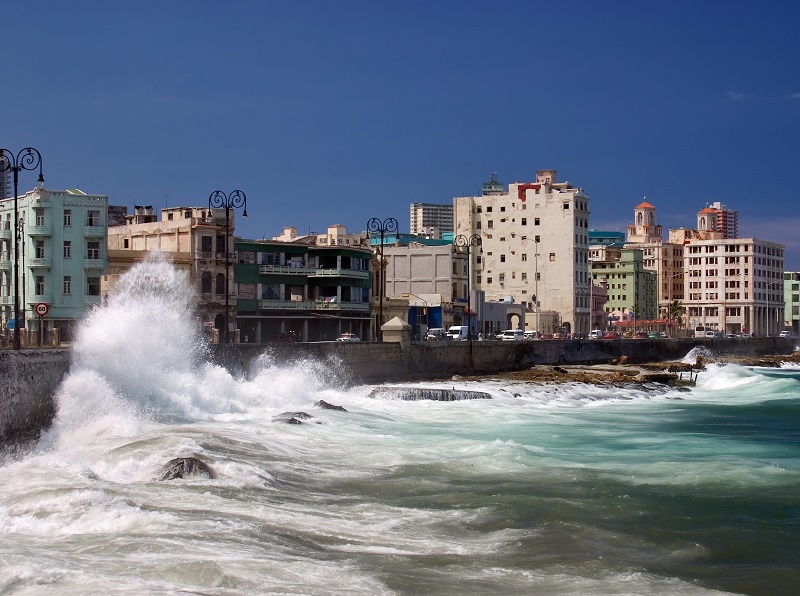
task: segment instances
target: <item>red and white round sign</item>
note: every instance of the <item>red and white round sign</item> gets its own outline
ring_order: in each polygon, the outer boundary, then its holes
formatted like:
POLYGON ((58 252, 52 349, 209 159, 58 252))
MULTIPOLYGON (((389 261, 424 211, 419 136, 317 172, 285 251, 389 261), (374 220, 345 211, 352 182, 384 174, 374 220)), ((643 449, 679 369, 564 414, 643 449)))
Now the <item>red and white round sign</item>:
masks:
POLYGON ((43 317, 48 313, 49 309, 48 305, 46 303, 40 302, 41 303, 37 303, 35 309, 37 314, 41 317, 43 317))

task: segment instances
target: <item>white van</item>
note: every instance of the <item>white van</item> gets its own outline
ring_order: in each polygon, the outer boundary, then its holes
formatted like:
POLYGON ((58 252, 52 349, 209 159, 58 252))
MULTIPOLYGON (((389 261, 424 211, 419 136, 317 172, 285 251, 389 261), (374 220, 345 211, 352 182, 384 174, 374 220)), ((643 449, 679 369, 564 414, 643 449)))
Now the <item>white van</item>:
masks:
POLYGON ((524 340, 524 331, 521 329, 504 330, 500 335, 500 339, 505 341, 509 341, 524 340))
POLYGON ((604 331, 600 329, 595 329, 590 332, 589 337, 591 339, 602 339, 604 335, 604 331))
POLYGON ((447 338, 451 340, 468 340, 468 326, 450 326, 447 332, 447 338))
POLYGON ((698 338, 707 337, 714 337, 714 330, 710 327, 701 326, 697 326, 694 330, 694 337, 698 338))
POLYGON ((524 332, 524 339, 527 340, 536 340, 540 337, 537 331, 529 330, 524 332))

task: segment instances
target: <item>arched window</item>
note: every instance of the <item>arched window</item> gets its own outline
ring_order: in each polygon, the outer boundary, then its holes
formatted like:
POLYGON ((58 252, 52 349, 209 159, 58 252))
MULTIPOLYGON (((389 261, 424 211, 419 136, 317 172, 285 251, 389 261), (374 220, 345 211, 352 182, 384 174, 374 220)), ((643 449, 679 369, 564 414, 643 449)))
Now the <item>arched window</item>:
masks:
POLYGON ((639 212, 637 218, 637 224, 640 225, 643 223, 643 217, 641 212, 639 212))
POLYGON ((201 282, 201 292, 204 294, 211 294, 212 288, 212 278, 210 272, 206 271, 202 273, 201 282))
POLYGON ((216 275, 216 295, 225 295, 225 275, 221 273, 216 275))
POLYGON ((649 220, 651 225, 654 224, 654 213, 650 212, 649 215, 649 220))
POLYGON ((706 222, 705 217, 702 217, 700 221, 700 228, 702 229, 706 229, 706 222))

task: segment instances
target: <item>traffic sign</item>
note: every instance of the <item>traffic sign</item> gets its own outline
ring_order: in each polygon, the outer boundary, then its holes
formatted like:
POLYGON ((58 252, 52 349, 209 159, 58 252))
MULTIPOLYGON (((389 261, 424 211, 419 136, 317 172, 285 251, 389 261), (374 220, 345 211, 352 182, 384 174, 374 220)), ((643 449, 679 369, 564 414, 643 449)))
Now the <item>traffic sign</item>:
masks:
POLYGON ((36 313, 41 317, 43 317, 47 314, 49 310, 49 306, 45 303, 41 302, 36 304, 35 309, 36 313))

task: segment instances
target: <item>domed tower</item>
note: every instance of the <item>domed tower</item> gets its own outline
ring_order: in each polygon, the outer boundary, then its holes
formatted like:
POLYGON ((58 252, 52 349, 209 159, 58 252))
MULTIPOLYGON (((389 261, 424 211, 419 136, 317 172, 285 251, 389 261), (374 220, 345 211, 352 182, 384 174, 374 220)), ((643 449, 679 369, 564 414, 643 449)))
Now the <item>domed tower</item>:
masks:
POLYGON ((645 196, 645 200, 634 208, 634 223, 628 226, 627 242, 644 243, 663 241, 663 233, 662 226, 656 224, 655 207, 651 204, 647 202, 645 196))

